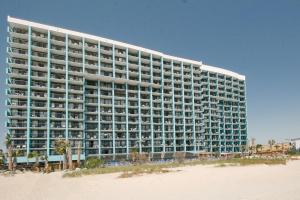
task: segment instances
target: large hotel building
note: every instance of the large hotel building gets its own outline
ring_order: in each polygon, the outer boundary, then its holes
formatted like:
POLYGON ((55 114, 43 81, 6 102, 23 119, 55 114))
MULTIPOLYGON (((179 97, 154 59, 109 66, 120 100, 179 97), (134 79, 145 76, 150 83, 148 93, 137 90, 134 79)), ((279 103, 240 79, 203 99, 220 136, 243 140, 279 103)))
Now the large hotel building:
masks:
POLYGON ((128 156, 132 150, 151 153, 151 155, 183 151, 193 153, 231 153, 240 152, 247 141, 246 87, 245 82, 245 76, 223 69, 206 65, 201 62, 167 55, 160 52, 100 37, 14 18, 8 16, 7 81, 7 128, 12 137, 14 148, 22 152, 17 162, 25 162, 28 154, 35 151, 43 155, 48 155, 49 161, 55 161, 61 159, 54 149, 54 142, 58 139, 67 139, 73 148, 73 159, 77 159, 76 149, 81 145, 81 159, 94 155, 107 156, 113 159, 119 156, 128 156))

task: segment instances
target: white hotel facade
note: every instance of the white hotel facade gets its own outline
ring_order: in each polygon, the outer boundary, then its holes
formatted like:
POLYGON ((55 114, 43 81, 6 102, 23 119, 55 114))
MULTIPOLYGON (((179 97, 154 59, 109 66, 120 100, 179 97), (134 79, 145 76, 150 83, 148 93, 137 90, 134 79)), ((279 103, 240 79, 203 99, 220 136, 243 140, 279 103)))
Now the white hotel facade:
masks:
POLYGON ((35 151, 42 155, 48 155, 49 161, 56 161, 61 159, 54 150, 54 142, 58 139, 68 139, 73 148, 73 158, 76 159, 77 144, 81 145, 83 159, 91 155, 110 156, 114 159, 119 156, 127 156, 134 149, 140 152, 147 152, 153 155, 163 153, 172 153, 180 151, 195 153, 239 153, 247 141, 246 91, 245 76, 223 69, 206 65, 200 62, 167 55, 159 52, 128 44, 100 37, 14 18, 8 16, 7 79, 7 128, 13 139, 14 148, 20 150, 21 154, 17 161, 25 163, 28 153, 35 151))

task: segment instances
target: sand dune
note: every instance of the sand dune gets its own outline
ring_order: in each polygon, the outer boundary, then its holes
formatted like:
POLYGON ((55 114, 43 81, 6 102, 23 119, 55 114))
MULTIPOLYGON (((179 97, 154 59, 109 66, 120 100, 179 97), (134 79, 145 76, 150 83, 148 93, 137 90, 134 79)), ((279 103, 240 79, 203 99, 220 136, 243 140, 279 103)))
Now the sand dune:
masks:
POLYGON ((155 174, 123 179, 118 178, 118 174, 111 174, 88 176, 77 178, 62 178, 62 173, 58 172, 45 175, 31 173, 19 174, 13 177, 8 177, 0 176, 0 190, 1 200, 18 200, 27 199, 31 200, 56 199, 68 199, 72 200, 79 199, 95 199, 150 200, 197 200, 201 199, 206 200, 300 200, 300 160, 297 161, 291 161, 286 165, 267 166, 263 165, 240 167, 195 166, 179 168, 182 171, 163 174, 155 174))

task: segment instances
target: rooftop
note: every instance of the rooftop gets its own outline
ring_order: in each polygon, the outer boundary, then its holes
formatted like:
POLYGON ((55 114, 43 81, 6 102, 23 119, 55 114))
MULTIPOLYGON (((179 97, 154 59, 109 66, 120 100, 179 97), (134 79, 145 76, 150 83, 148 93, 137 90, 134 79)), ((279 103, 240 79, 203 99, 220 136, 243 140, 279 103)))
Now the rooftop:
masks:
POLYGON ((11 25, 16 24, 22 24, 27 26, 31 26, 36 28, 45 29, 51 31, 67 34, 68 34, 93 40, 100 41, 113 44, 115 45, 138 50, 149 53, 150 54, 154 54, 169 59, 181 61, 181 62, 199 65, 202 70, 205 70, 217 73, 219 73, 234 77, 241 80, 245 80, 245 76, 222 68, 216 67, 211 66, 203 64, 201 61, 197 61, 168 55, 161 52, 129 44, 105 38, 84 33, 70 30, 57 27, 53 26, 46 25, 29 21, 8 16, 7 20, 11 25))

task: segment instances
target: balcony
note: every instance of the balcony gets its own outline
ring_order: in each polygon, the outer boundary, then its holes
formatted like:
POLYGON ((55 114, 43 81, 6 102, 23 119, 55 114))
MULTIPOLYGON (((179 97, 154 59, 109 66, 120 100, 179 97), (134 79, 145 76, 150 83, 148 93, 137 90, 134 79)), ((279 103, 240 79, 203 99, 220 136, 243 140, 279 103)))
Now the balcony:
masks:
POLYGON ((24 49, 28 49, 28 41, 27 39, 13 38, 9 38, 8 43, 9 41, 9 46, 11 47, 24 49))
POLYGON ((51 74, 50 79, 51 77, 51 82, 61 83, 65 83, 66 79, 65 81, 65 75, 55 74, 51 74))
POLYGON ((57 92, 64 92, 65 90, 65 86, 59 85, 53 85, 51 88, 52 91, 57 92))
POLYGON ((33 149, 45 149, 46 148, 46 144, 42 143, 43 144, 34 144, 30 145, 30 148, 33 149))
POLYGON ((10 57, 15 58, 27 59, 28 57, 28 51, 25 49, 13 48, 9 48, 8 53, 10 57))
POLYGON ((69 47, 80 49, 82 49, 82 42, 70 39, 69 39, 68 43, 69 47))
POLYGON ((43 33, 39 32, 33 30, 31 35, 32 39, 32 40, 42 42, 47 42, 47 33, 43 33))
POLYGON ((51 43, 55 45, 64 46, 65 46, 65 38, 60 36, 56 36, 51 34, 51 43))
POLYGON ((31 127, 33 129, 46 129, 47 128, 46 123, 36 123, 32 122, 31 127))
POLYGON ((47 138, 47 134, 37 133, 38 134, 33 133, 32 135, 31 133, 31 138, 33 139, 37 139, 41 138, 42 139, 46 139, 47 138))
POLYGON ((98 54, 94 52, 90 52, 86 51, 85 54, 85 58, 89 60, 98 61, 98 54))
POLYGON ((51 50, 51 54, 55 54, 64 56, 65 54, 65 47, 63 46, 53 45, 52 43, 51 47, 50 52, 51 50))
POLYGON ((67 126, 63 123, 61 124, 53 123, 50 125, 51 129, 65 129, 66 127, 67 126))
POLYGON ((63 101, 65 100, 65 95, 64 94, 60 94, 52 93, 51 96, 51 100, 58 101, 56 100, 63 101))
POLYGON ((32 92, 31 97, 33 99, 42 99, 40 100, 46 99, 47 96, 46 93, 40 92, 32 92))
POLYGON ((32 51, 31 56, 32 60, 38 61, 47 62, 48 58, 47 60, 47 53, 44 52, 32 51))
POLYGON ((64 55, 51 55, 51 63, 57 64, 60 65, 65 65, 65 59, 64 55))
POLYGON ((85 49, 93 52, 97 52, 98 50, 98 44, 95 44, 86 42, 85 45, 85 49))
POLYGON ((10 28, 9 32, 10 36, 18 38, 27 39, 28 37, 28 30, 20 28, 14 27, 12 28, 10 28))
POLYGON ((86 61, 85 63, 85 67, 88 69, 91 69, 99 71, 98 70, 98 66, 97 62, 86 61))

